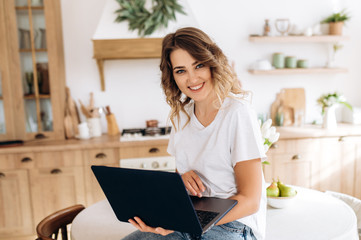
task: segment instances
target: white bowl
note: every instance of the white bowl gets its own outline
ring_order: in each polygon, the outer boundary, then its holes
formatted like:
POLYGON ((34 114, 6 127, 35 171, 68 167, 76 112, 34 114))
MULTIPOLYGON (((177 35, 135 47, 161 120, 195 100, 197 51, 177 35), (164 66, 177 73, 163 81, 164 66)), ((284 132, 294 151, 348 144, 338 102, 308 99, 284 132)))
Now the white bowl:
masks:
POLYGON ((294 200, 297 195, 297 193, 295 196, 289 197, 267 197, 267 201, 268 205, 274 208, 280 208, 278 209, 284 208, 290 205, 294 202, 294 200))
POLYGON ((272 69, 272 65, 268 60, 264 60, 264 59, 262 60, 257 60, 257 61, 253 63, 251 68, 254 70, 270 70, 272 69))

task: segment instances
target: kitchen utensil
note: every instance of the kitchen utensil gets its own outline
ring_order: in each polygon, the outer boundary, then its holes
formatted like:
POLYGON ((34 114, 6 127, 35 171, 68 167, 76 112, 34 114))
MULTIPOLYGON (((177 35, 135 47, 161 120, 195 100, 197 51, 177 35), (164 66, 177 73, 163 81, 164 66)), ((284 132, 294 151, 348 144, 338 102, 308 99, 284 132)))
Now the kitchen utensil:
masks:
POLYGON ((79 98, 79 102, 81 107, 81 111, 86 118, 90 118, 91 116, 90 112, 88 110, 85 106, 81 101, 79 98))
POLYGON ((113 135, 118 135, 120 132, 115 118, 114 114, 111 113, 111 114, 106 115, 107 125, 107 129, 108 135, 115 136, 113 135))
POLYGON ((295 124, 295 117, 297 117, 297 124, 302 125, 304 120, 305 112, 305 92, 304 88, 284 88, 277 94, 276 99, 271 106, 271 117, 274 123, 276 123, 276 114, 283 114, 283 126, 291 126, 295 124), (303 116, 300 116, 301 112, 303 116), (297 113, 297 116, 294 114, 297 113))
POLYGON ((70 106, 69 102, 70 92, 68 91, 66 91, 65 96, 66 97, 65 100, 66 100, 65 105, 65 111, 64 122, 65 136, 67 139, 74 138, 75 136, 74 128, 75 126, 77 128, 78 123, 74 126, 74 123, 71 114, 70 110, 70 106))
POLYGON ((66 91, 67 101, 66 103, 69 110, 69 111, 72 121, 73 130, 76 136, 79 132, 78 129, 78 125, 80 121, 79 116, 77 109, 77 107, 74 101, 71 96, 69 87, 66 87, 66 91))
POLYGON ((90 111, 94 109, 94 96, 93 92, 90 92, 90 97, 88 110, 90 111))
POLYGON ((114 115, 111 111, 109 106, 106 106, 105 109, 107 123, 107 127, 108 135, 115 136, 113 135, 118 135, 120 132, 114 115))

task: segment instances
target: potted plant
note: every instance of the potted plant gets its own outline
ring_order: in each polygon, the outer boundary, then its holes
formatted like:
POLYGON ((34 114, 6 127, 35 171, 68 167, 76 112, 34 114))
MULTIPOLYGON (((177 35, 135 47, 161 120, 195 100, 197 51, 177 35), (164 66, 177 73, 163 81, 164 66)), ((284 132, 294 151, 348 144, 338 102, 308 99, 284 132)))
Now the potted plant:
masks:
POLYGON ((321 23, 328 23, 329 25, 329 34, 332 35, 342 35, 342 29, 345 21, 348 21, 350 18, 349 14, 346 13, 345 10, 342 10, 342 11, 335 13, 334 13, 328 17, 321 21, 321 23))
POLYGON ((328 129, 337 127, 337 123, 335 113, 336 107, 341 104, 342 104, 351 110, 353 109, 351 105, 348 103, 343 95, 337 92, 333 92, 335 93, 330 93, 321 95, 317 100, 318 105, 320 105, 322 109, 323 121, 323 127, 328 129))

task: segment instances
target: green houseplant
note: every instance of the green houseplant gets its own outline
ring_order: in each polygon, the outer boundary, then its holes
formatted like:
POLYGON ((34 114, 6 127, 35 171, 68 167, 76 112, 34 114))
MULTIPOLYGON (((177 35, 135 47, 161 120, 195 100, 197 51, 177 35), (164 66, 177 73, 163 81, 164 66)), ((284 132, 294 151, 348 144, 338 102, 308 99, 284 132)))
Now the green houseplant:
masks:
POLYGON ((323 23, 328 23, 329 25, 329 34, 332 35, 342 35, 342 30, 344 23, 345 22, 349 20, 351 18, 349 14, 344 11, 346 10, 342 10, 342 11, 335 13, 332 14, 320 22, 323 23))

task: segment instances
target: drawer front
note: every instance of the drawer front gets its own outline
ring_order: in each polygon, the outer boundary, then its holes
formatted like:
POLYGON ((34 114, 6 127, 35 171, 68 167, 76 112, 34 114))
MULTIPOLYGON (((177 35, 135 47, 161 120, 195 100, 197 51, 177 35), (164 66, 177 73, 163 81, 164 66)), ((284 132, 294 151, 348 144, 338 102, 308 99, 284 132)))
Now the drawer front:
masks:
POLYGON ((166 156, 170 156, 167 152, 167 145, 155 145, 151 146, 146 146, 128 147, 120 148, 119 152, 120 154, 120 159, 147 157, 166 156))
POLYGON ((65 167, 82 166, 83 157, 82 152, 81 150, 73 150, 69 151, 52 151, 36 152, 33 160, 36 167, 39 168, 50 168, 65 167))
POLYGON ((118 149, 116 148, 103 148, 99 149, 87 150, 85 153, 85 159, 86 165, 98 165, 113 164, 119 162, 118 149))
POLYGON ((35 164, 35 157, 34 153, 23 153, 19 154, 0 154, 0 169, 27 169, 34 168, 35 164))
POLYGON ((298 153, 311 152, 318 151, 320 148, 320 139, 314 139, 309 138, 309 139, 286 140, 280 140, 272 145, 268 153, 271 154, 278 154, 289 153, 294 154, 298 153))

